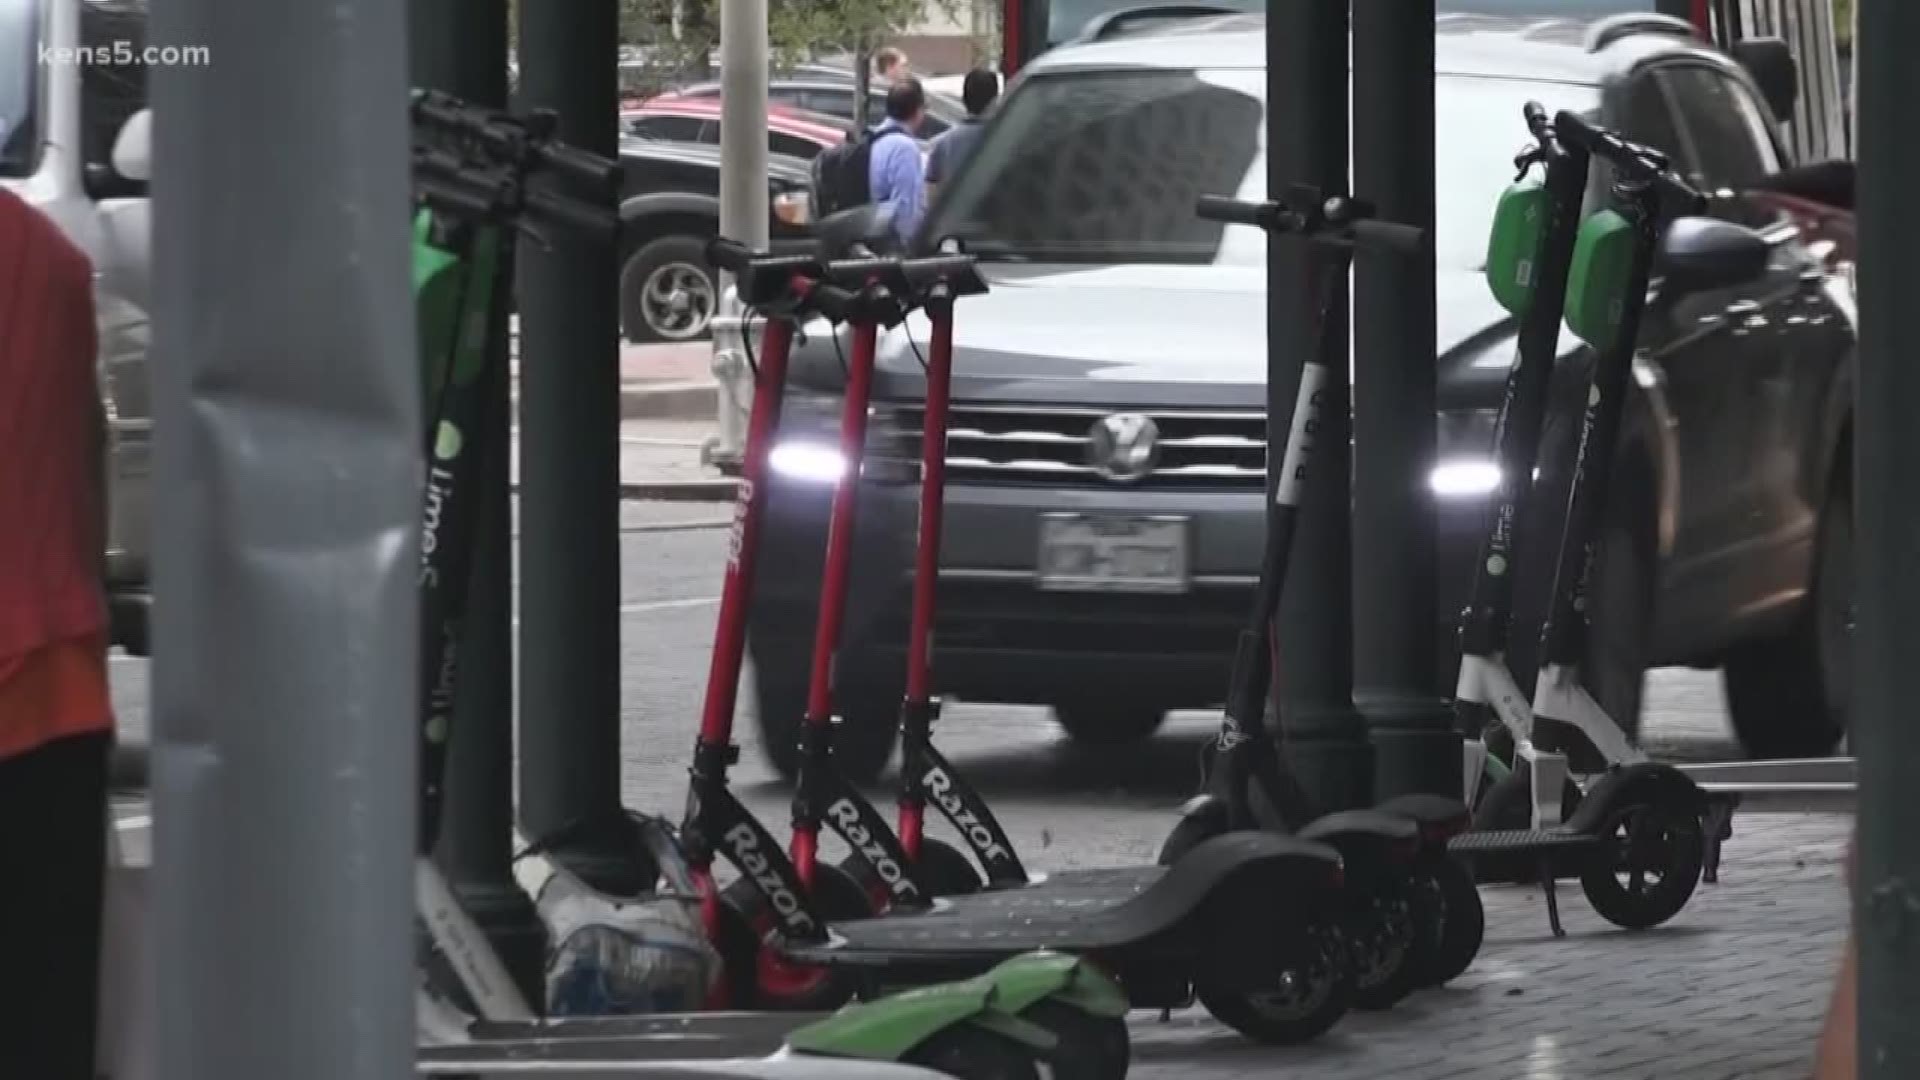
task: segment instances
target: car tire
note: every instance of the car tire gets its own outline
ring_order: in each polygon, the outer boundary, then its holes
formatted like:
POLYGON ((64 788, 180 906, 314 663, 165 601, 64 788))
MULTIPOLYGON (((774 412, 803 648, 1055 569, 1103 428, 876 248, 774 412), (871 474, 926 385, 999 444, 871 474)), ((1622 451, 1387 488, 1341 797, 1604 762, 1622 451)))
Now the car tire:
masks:
POLYGON ((1786 634, 1738 645, 1725 659, 1723 681, 1731 722, 1746 754, 1757 759, 1823 757, 1835 752, 1849 727, 1853 602, 1853 510, 1850 492, 1841 485, 1831 494, 1819 520, 1812 580, 1808 601, 1786 634))
MULTIPOLYGON (((857 685, 849 688, 836 688, 835 705, 840 721, 836 729, 832 756, 842 776, 856 784, 870 784, 882 774, 891 758, 896 738, 900 698, 884 688, 857 685)), ((756 718, 762 750, 779 775, 790 783, 798 773, 800 727, 806 711, 808 680, 804 649, 795 649, 793 658, 764 662, 756 655, 754 667, 756 718)))
POLYGON ((640 246, 629 255, 622 270, 620 284, 620 313, 623 336, 632 343, 694 342, 709 337, 712 318, 717 311, 719 292, 718 278, 704 257, 704 237, 679 234, 658 237, 640 246))
POLYGON ((1114 747, 1130 745, 1150 738, 1164 722, 1166 711, 1155 705, 1115 698, 1093 698, 1088 700, 1058 703, 1052 709, 1054 717, 1074 743, 1091 747, 1114 747))

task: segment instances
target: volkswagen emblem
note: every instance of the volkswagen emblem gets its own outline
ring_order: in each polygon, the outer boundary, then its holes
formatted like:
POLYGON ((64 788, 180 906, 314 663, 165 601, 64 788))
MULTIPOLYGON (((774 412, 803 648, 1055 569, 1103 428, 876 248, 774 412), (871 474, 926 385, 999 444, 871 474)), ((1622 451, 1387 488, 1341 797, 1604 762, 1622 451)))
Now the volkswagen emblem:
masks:
POLYGON ((1101 477, 1118 482, 1136 482, 1148 476, 1157 464, 1159 453, 1157 424, 1149 417, 1138 413, 1120 413, 1104 417, 1091 427, 1087 462, 1101 477))

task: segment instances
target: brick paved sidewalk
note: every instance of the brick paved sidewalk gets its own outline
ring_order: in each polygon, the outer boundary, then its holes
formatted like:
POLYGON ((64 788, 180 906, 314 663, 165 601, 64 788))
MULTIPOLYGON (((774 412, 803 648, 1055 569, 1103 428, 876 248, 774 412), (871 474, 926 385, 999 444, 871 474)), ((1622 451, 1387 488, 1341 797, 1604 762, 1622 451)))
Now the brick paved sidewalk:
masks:
POLYGON ((1285 1049, 1253 1048, 1198 1009, 1176 1014, 1167 1024, 1143 1016, 1134 1022, 1134 1080, 1207 1080, 1256 1076, 1338 1080, 1805 1080, 1841 943, 1846 913, 1839 872, 1850 818, 1833 814, 1756 813, 1737 816, 1719 885, 1703 885, 1685 911, 1665 928, 1641 933, 1620 932, 1592 913, 1575 883, 1562 883, 1561 902, 1568 938, 1552 940, 1538 889, 1486 888, 1488 940, 1472 970, 1444 990, 1417 995, 1387 1014, 1350 1014, 1330 1035, 1309 1046, 1285 1049))

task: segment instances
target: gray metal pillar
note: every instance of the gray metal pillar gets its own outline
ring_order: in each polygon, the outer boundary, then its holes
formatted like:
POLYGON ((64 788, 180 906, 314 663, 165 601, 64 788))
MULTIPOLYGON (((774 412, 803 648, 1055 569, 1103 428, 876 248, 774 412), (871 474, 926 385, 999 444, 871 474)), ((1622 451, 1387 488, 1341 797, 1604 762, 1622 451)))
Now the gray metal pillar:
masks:
MULTIPOLYGON (((620 805, 620 621, 617 254, 609 248, 557 232, 548 251, 528 242, 519 247, 521 458, 520 636, 520 819, 528 834, 537 837, 585 819, 610 820, 620 805)), ((520 109, 556 109, 562 139, 575 146, 611 157, 616 152, 618 9, 616 0, 568 0, 519 4, 520 109)), ((618 892, 651 884, 631 882, 619 847, 610 836, 598 844, 586 839, 561 854, 571 867, 602 888, 618 892)))
MULTIPOLYGON (((1438 682, 1437 523, 1428 477, 1436 459, 1436 339, 1433 259, 1362 255, 1355 264, 1354 547, 1355 704, 1369 726, 1375 754, 1374 797, 1379 800, 1411 792, 1460 795, 1460 739, 1438 682)), ((1353 0, 1353 114, 1366 120, 1354 127, 1354 190, 1392 220, 1434 228, 1434 0, 1353 0)))
POLYGON ((207 49, 213 63, 152 71, 155 130, 153 375, 156 403, 156 611, 152 754, 154 899, 150 944, 164 991, 155 998, 156 1073, 165 1080, 384 1080, 409 1074, 414 1048, 412 957, 418 537, 422 503, 421 426, 409 268, 406 16, 403 7, 382 1, 170 0, 153 5, 153 44, 207 49), (299 117, 297 137, 271 138, 291 117, 299 117))
MULTIPOLYGON (((464 908, 484 931, 527 997, 537 1001, 547 936, 530 899, 515 883, 511 870, 514 819, 513 746, 512 527, 509 489, 510 375, 507 366, 507 312, 501 310, 488 344, 497 360, 489 386, 487 429, 477 472, 475 524, 480 532, 473 560, 458 685, 455 689, 453 734, 448 749, 445 805, 435 856, 464 908)), ((507 95, 508 12, 505 0, 411 0, 410 46, 414 85, 445 90, 475 103, 505 106, 507 95)))
MULTIPOLYGON (((720 233, 759 251, 767 246, 770 230, 767 175, 768 12, 766 0, 723 0, 720 8, 722 73, 720 233)), ((754 389, 743 315, 731 273, 722 275, 722 311, 713 324, 713 357, 711 367, 719 387, 716 422, 718 430, 706 456, 715 463, 737 464, 743 455, 746 426, 754 389)))
MULTIPOLYGON (((1331 315, 1337 344, 1278 622, 1279 660, 1274 691, 1290 761, 1310 795, 1325 811, 1367 804, 1373 766, 1364 724, 1352 704, 1351 578, 1349 500, 1349 408, 1346 284, 1342 282, 1331 315)), ((1348 0, 1297 0, 1272 6, 1267 17, 1268 180, 1270 193, 1278 197, 1290 183, 1311 182, 1333 193, 1348 187, 1348 0)), ((1317 303, 1308 248, 1294 240, 1278 239, 1270 244, 1268 311, 1270 461, 1276 461, 1287 434, 1298 385, 1298 358, 1314 349, 1317 303)))
POLYGON ((1920 787, 1920 727, 1913 724, 1913 686, 1909 673, 1920 646, 1920 508, 1914 498, 1914 478, 1920 475, 1920 431, 1912 421, 1920 402, 1920 337, 1910 315, 1920 304, 1920 286, 1909 270, 1911 254, 1920 244, 1920 210, 1912 194, 1920 188, 1920 150, 1911 137, 1910 111, 1920 96, 1920 68, 1910 61, 1911 44, 1920 40, 1920 5, 1906 0, 1859 0, 1857 65, 1861 139, 1858 163, 1860 350, 1855 458, 1858 577, 1855 671, 1857 705, 1852 735, 1859 770, 1858 857, 1855 918, 1859 961, 1859 1063, 1861 1080, 1920 1077, 1920 1029, 1913 1024, 1914 1003, 1920 1000, 1920 807, 1912 796, 1920 787))

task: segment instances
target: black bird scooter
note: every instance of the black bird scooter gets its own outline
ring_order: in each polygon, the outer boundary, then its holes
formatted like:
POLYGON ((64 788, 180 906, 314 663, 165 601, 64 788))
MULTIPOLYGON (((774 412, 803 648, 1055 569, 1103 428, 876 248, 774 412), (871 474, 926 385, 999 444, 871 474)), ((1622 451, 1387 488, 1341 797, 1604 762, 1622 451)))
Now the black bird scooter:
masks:
POLYGON ((1415 989, 1444 983, 1465 970, 1479 949, 1485 917, 1470 873, 1446 853, 1448 839, 1468 826, 1468 809, 1457 800, 1425 795, 1403 796, 1376 808, 1320 815, 1285 764, 1266 717, 1277 639, 1275 625, 1299 506, 1319 425, 1328 365, 1345 359, 1328 355, 1329 308, 1357 249, 1405 255, 1425 249, 1423 230, 1375 219, 1366 203, 1297 185, 1280 201, 1254 203, 1209 196, 1201 199, 1196 212, 1208 220, 1257 226, 1272 235, 1298 236, 1312 246, 1318 317, 1315 352, 1301 360, 1299 388, 1283 453, 1272 478, 1265 547, 1248 623, 1239 636, 1220 731, 1212 745, 1202 792, 1187 803, 1160 856, 1169 863, 1206 838, 1235 830, 1267 828, 1330 844, 1343 853, 1350 895, 1347 934, 1355 949, 1357 1004, 1373 1008, 1389 1007, 1415 989))

